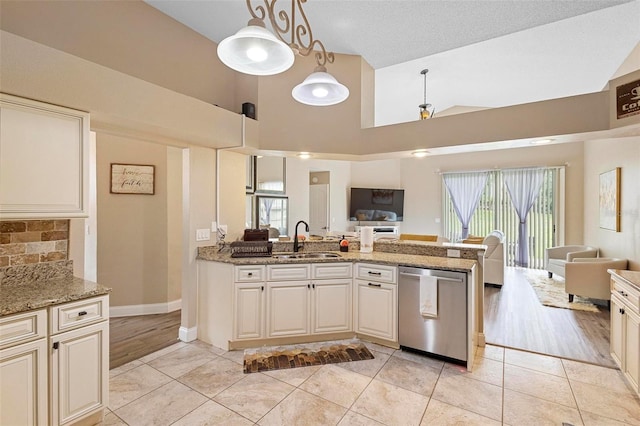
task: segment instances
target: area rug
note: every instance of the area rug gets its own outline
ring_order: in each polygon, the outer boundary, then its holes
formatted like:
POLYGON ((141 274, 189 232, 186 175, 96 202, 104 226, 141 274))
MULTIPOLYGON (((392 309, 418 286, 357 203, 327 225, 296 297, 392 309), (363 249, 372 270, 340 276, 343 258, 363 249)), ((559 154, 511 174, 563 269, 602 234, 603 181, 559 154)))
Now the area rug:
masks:
POLYGON ((526 270, 526 276, 527 280, 533 288, 542 305, 546 306, 592 312, 599 312, 598 308, 590 299, 578 296, 574 296, 574 301, 570 303, 568 300, 568 295, 565 291, 563 279, 548 278, 547 271, 535 270, 526 270))
POLYGON ((364 344, 357 340, 339 341, 313 343, 297 345, 255 348, 245 350, 243 372, 250 373, 272 370, 287 369, 308 366, 357 361, 362 360, 373 359, 374 357, 364 344))

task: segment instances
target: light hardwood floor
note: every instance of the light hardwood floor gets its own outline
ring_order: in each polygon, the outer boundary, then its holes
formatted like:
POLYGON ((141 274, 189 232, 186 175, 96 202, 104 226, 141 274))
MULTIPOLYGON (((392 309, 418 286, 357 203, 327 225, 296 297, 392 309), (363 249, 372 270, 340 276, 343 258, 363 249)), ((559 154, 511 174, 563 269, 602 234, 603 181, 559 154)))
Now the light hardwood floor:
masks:
POLYGON ((115 317, 110 319, 110 369, 112 369, 171 345, 177 343, 181 316, 181 310, 165 314, 146 315, 123 317, 115 317))
POLYGON ((549 307, 540 304, 534 291, 526 279, 523 268, 507 267, 505 273, 505 284, 501 289, 485 286, 484 329, 487 343, 582 361, 609 367, 616 367, 609 351, 610 311, 605 307, 600 307, 600 312, 596 313, 549 307))
MULTIPOLYGON (((609 311, 605 308, 601 308, 599 313, 584 312, 541 306, 535 293, 525 278, 523 269, 507 267, 505 278, 506 283, 501 289, 485 286, 485 318, 484 326, 487 343, 524 350, 611 367, 616 366, 609 353, 609 311)), ((111 318, 110 323, 110 368, 114 368, 170 345, 177 341, 180 322, 180 310, 167 314, 111 318)))

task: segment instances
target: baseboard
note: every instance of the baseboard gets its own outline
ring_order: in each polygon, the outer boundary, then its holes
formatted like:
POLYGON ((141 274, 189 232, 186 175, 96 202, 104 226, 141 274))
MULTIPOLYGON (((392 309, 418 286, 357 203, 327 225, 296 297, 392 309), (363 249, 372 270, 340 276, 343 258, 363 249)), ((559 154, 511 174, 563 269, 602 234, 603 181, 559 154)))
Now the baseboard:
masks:
POLYGON ((136 305, 114 306, 110 306, 110 317, 121 317, 143 315, 159 314, 173 312, 181 309, 182 303, 180 299, 169 302, 163 303, 136 305))
POLYGON ((195 341, 197 338, 197 325, 196 327, 188 328, 181 326, 179 330, 179 340, 183 341, 184 342, 188 342, 195 341))

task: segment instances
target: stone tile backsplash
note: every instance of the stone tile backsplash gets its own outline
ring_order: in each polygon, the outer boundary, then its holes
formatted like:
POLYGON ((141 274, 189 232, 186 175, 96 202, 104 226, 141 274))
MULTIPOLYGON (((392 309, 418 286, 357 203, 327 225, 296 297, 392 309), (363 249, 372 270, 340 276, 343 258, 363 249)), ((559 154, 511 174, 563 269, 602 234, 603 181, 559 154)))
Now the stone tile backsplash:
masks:
POLYGON ((69 220, 23 220, 21 221, 0 221, 0 267, 13 266, 66 260, 68 256, 69 220))

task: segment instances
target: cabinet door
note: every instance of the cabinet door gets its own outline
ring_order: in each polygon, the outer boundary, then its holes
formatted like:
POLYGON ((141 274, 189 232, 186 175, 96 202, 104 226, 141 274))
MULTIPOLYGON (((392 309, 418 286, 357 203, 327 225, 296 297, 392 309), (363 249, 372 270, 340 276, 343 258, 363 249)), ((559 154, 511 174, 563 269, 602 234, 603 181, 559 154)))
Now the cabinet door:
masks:
POLYGON ((637 392, 640 372, 640 317, 634 312, 632 312, 630 308, 625 308, 624 347, 624 371, 636 391, 637 392))
POLYGON ((108 328, 108 322, 101 323, 85 327, 50 337, 50 343, 53 347, 51 362, 51 385, 52 423, 61 425, 80 418, 107 406, 108 402, 108 347, 109 343, 108 328))
POLYGON ((356 332, 392 341, 397 341, 397 288, 396 284, 379 283, 363 280, 356 280, 356 299, 355 310, 356 332))
POLYGON ((267 297, 267 323, 268 337, 292 336, 297 335, 307 335, 310 331, 310 298, 311 286, 309 281, 289 281, 285 282, 271 282, 267 283, 268 294, 267 297))
POLYGON ((0 161, 0 219, 71 217, 86 217, 88 204, 89 114, 65 108, 3 94, 0 94, 0 161))
POLYGON ((352 330, 351 322, 352 314, 352 279, 317 280, 312 281, 312 287, 313 319, 312 326, 313 333, 317 333, 340 332, 352 330))
POLYGON ((623 363, 624 353, 624 323, 623 304, 619 301, 615 295, 611 298, 610 317, 611 318, 610 325, 610 349, 612 357, 620 369, 624 369, 623 363))
POLYGON ((253 284, 247 283, 235 283, 235 290, 234 339, 255 339, 263 337, 264 329, 264 283, 253 284))
POLYGON ((47 371, 47 340, 43 339, 5 349, 0 351, 0 425, 46 425, 48 420, 47 371))

